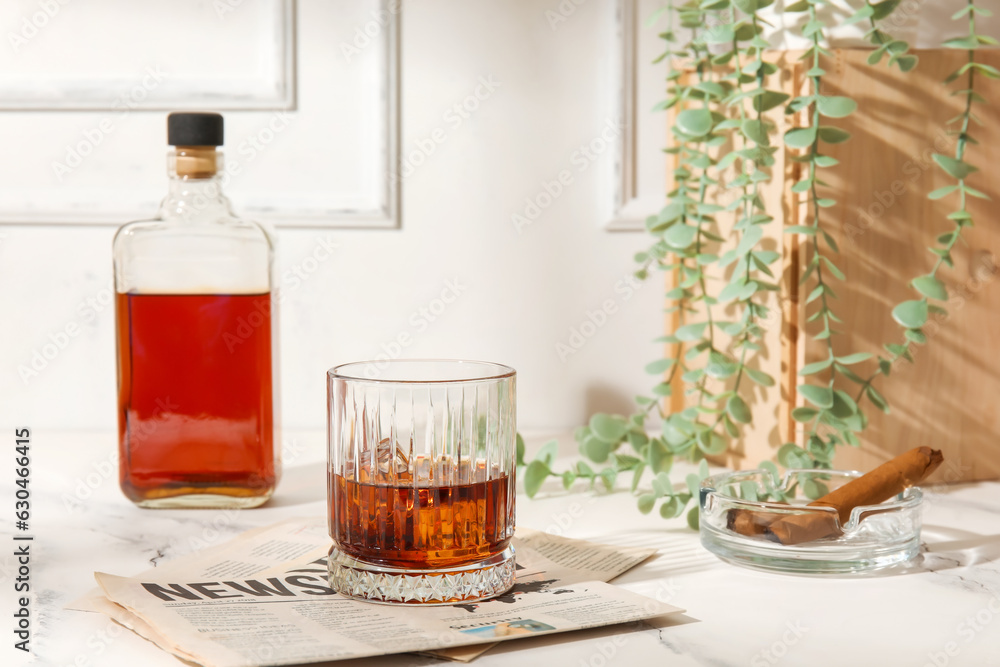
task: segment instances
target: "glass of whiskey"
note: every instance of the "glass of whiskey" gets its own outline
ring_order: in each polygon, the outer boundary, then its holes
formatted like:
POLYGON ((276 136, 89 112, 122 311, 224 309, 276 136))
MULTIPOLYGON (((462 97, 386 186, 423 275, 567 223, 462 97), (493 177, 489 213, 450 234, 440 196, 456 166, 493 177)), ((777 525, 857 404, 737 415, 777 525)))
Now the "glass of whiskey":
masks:
POLYGON ((333 543, 329 560, 330 585, 342 595, 382 603, 419 604, 446 604, 486 599, 507 592, 514 583, 514 560, 516 428, 515 371, 507 366, 483 362, 440 360, 394 360, 341 364, 328 372, 328 479, 329 527, 333 543))

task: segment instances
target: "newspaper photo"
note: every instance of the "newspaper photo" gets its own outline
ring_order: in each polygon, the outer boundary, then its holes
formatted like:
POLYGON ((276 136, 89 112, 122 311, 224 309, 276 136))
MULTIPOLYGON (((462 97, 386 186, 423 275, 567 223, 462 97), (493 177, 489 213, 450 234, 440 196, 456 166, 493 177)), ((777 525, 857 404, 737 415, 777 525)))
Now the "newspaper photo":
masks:
POLYGON ((73 604, 70 608, 102 612, 178 658, 210 667, 296 664, 408 652, 423 652, 455 660, 470 661, 498 641, 636 621, 683 611, 604 582, 647 559, 653 550, 596 544, 520 529, 514 539, 518 567, 514 588, 500 597, 483 602, 434 607, 372 604, 341 597, 328 587, 326 558, 330 542, 323 519, 300 519, 249 532, 225 544, 176 560, 132 578, 96 572, 101 590, 73 604))

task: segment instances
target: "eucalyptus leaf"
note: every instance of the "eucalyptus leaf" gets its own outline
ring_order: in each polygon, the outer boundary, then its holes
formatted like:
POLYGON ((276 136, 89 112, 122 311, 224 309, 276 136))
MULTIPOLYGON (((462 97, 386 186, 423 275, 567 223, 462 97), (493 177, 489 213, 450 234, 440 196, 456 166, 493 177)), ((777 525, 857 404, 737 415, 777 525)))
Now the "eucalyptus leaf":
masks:
POLYGON ((781 477, 777 468, 773 462, 769 461, 763 461, 757 466, 761 469, 766 471, 770 474, 775 485, 780 484, 781 477))
POLYGON ((732 27, 725 25, 716 25, 703 32, 704 39, 707 44, 731 44, 735 38, 735 34, 732 27))
POLYGON ((878 409, 887 414, 890 412, 889 404, 881 394, 870 385, 866 389, 866 394, 873 405, 875 405, 878 409))
POLYGON ((873 13, 872 16, 872 20, 877 21, 881 20, 889 16, 897 7, 900 3, 901 0, 884 0, 881 2, 872 4, 873 13))
POLYGON ((529 498, 533 498, 538 492, 546 479, 550 474, 550 470, 544 462, 537 460, 530 463, 527 467, 524 474, 524 484, 526 493, 529 498))
POLYGON ((684 249, 690 246, 694 241, 696 237, 697 231, 695 227, 684 224, 676 224, 668 228, 664 233, 663 238, 666 243, 673 248, 680 249, 684 249))
MULTIPOLYGON (((630 430, 627 434, 627 439, 634 449, 638 452, 643 447, 649 443, 650 439, 648 435, 644 431, 635 429, 637 430, 630 430)), ((620 455, 619 454, 619 463, 624 456, 620 455)))
POLYGON ((779 449, 777 457, 780 464, 787 468, 807 468, 811 467, 811 459, 808 453, 800 447, 791 443, 787 443, 779 449))
POLYGON ((962 37, 945 40, 942 45, 948 48, 961 49, 966 50, 979 48, 979 42, 975 36, 968 35, 962 37))
POLYGON ((873 52, 868 56, 867 61, 868 65, 874 65, 880 62, 884 56, 886 51, 884 46, 871 51, 873 52))
POLYGON ((753 107, 755 111, 764 112, 777 107, 786 102, 790 98, 789 94, 765 90, 763 93, 753 98, 753 107))
POLYGON ((582 447, 584 451, 585 456, 596 463, 603 463, 607 460, 612 448, 611 444, 595 436, 591 436, 582 443, 582 447))
POLYGON ((803 491, 806 497, 811 500, 816 500, 824 496, 828 493, 828 488, 821 482, 814 479, 806 479, 803 483, 803 491))
POLYGON ((654 473, 667 473, 671 470, 673 461, 673 456, 666 446, 664 442, 657 437, 651 440, 647 454, 647 461, 650 468, 654 473))
POLYGON ((641 481, 645 468, 644 464, 640 463, 634 470, 632 480, 630 487, 630 491, 633 493, 636 491, 641 481))
POLYGON ((955 192, 959 189, 957 185, 950 185, 934 190, 928 194, 928 198, 933 200, 937 200, 943 198, 951 193, 955 192))
POLYGON ((696 138, 705 136, 711 131, 713 123, 711 111, 703 109, 688 109, 681 112, 677 115, 675 123, 678 128, 686 134, 696 138))
POLYGON ((832 365, 834 360, 833 358, 807 364, 800 369, 799 374, 801 376, 805 376, 815 374, 827 369, 832 365))
POLYGON ((703 81, 694 85, 693 88, 714 97, 722 98, 725 94, 725 88, 720 84, 713 81, 703 81))
POLYGON ((821 96, 817 102, 817 107, 820 113, 825 116, 835 118, 840 118, 848 116, 857 109, 857 103, 853 100, 847 97, 835 96, 825 97, 821 96))
POLYGON ((768 127, 764 121, 758 120, 745 120, 741 128, 745 137, 754 142, 760 145, 765 146, 769 145, 768 127))
POLYGON ((707 455, 716 455, 724 453, 728 446, 726 440, 714 431, 709 430, 699 434, 698 443, 699 449, 707 455))
POLYGON ((558 440, 550 440, 541 447, 534 458, 545 463, 550 467, 554 462, 558 452, 558 440))
POLYGON ((858 413, 858 407, 854 400, 845 392, 841 390, 835 390, 834 395, 834 402, 830 411, 833 416, 839 419, 847 419, 858 413))
POLYGON ((814 127, 800 128, 789 130, 784 136, 784 140, 786 145, 792 148, 805 148, 814 144, 818 135, 818 130, 814 127))
POLYGON ((761 371, 749 368, 744 368, 744 371, 753 381, 762 386, 769 387, 774 386, 775 380, 769 375, 761 371))
POLYGON ((650 363, 645 367, 645 371, 650 374, 656 375, 660 375, 671 368, 674 364, 675 360, 671 358, 664 359, 661 359, 650 363))
POLYGON ((914 279, 911 284, 919 292, 924 296, 930 298, 943 301, 947 301, 948 297, 948 292, 943 282, 931 275, 925 275, 914 279))
POLYGON ((828 408, 832 407, 834 399, 832 389, 827 386, 822 386, 805 384, 797 386, 799 393, 811 403, 820 408, 828 408))
POLYGON ((684 508, 684 504, 677 496, 673 496, 663 501, 659 510, 662 518, 666 519, 675 518, 680 515, 684 508))
POLYGON ((802 36, 809 37, 817 33, 821 33, 825 27, 823 22, 817 19, 815 19, 806 22, 801 28, 802 36))
POLYGON ((727 413, 723 417, 723 426, 727 434, 732 438, 740 438, 740 432, 734 421, 730 417, 727 413))
POLYGON ((802 423, 808 422, 815 418, 819 411, 813 408, 805 407, 799 407, 792 410, 791 416, 793 420, 802 423))
POLYGON ((740 497, 745 500, 756 502, 758 499, 758 485, 754 482, 749 480, 745 480, 740 483, 740 497))
POLYGON ((704 321, 700 323, 694 323, 682 326, 674 332, 674 336, 679 340, 685 342, 689 342, 697 340, 701 337, 707 325, 704 321))
POLYGON ((688 490, 693 497, 698 497, 700 492, 700 481, 701 479, 697 473, 690 473, 686 476, 685 480, 688 490))
POLYGON ((865 4, 853 14, 844 21, 844 24, 850 25, 851 24, 866 20, 874 15, 874 8, 869 4, 865 4))
POLYGON ((695 531, 699 531, 700 521, 700 511, 699 506, 696 504, 690 508, 687 514, 687 523, 690 528, 695 531))
POLYGON ((739 394, 733 394, 727 401, 726 409, 729 416, 736 422, 747 424, 751 423, 752 417, 750 409, 744 399, 739 394))
POLYGON ((973 173, 979 170, 978 168, 963 161, 945 155, 937 154, 933 154, 934 161, 946 172, 954 178, 959 180, 963 180, 973 173))
POLYGON ((589 425, 594 435, 601 440, 607 443, 612 444, 619 442, 625 437, 628 427, 626 420, 620 416, 601 413, 595 413, 590 420, 589 425))
POLYGON ((901 303, 893 309, 892 314, 893 318, 901 325, 908 328, 920 328, 926 323, 928 315, 927 300, 912 300, 901 303))
POLYGON ((654 388, 650 391, 657 396, 664 397, 671 396, 673 389, 669 383, 663 382, 653 387, 654 388))
POLYGON ((618 472, 615 468, 606 468, 600 472, 599 476, 603 485, 604 485, 606 490, 611 491, 614 487, 618 472))
POLYGON ((844 142, 850 139, 851 134, 847 131, 837 127, 827 126, 820 126, 818 130, 819 138, 826 143, 835 144, 844 142))
POLYGON ((851 365, 863 362, 873 357, 873 355, 869 353, 854 353, 835 358, 837 362, 844 365, 851 365))
POLYGON ((674 495, 673 484, 668 474, 664 473, 658 473, 653 477, 651 485, 654 494, 658 497, 669 496, 674 495))
POLYGON ((709 362, 705 368, 706 374, 711 378, 723 380, 729 378, 737 372, 737 364, 723 355, 718 353, 711 353, 709 362))
POLYGON ((728 284, 719 292, 717 299, 721 303, 726 303, 735 299, 741 295, 742 291, 747 284, 742 279, 728 284))

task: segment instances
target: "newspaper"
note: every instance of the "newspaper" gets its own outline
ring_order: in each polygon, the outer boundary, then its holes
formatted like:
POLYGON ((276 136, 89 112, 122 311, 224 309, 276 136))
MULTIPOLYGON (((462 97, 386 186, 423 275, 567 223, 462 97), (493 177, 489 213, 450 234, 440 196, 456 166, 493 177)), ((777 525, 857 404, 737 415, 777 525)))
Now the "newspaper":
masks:
POLYGON ((103 613, 181 659, 211 667, 299 664, 407 652, 422 652, 456 660, 471 660, 499 641, 642 620, 682 610, 604 583, 648 558, 654 550, 601 545, 520 529, 514 539, 518 560, 517 580, 513 590, 491 601, 436 607, 377 605, 344 598, 330 590, 325 577, 329 540, 324 519, 295 519, 248 533, 222 545, 187 556, 131 578, 94 573, 101 589, 69 607, 103 613))

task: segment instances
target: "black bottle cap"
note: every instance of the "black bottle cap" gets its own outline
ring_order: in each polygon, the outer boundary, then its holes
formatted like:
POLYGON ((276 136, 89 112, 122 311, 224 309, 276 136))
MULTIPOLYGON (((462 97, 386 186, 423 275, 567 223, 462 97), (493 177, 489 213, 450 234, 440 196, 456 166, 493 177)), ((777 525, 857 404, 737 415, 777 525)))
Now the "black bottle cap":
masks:
POLYGON ((167 118, 168 136, 168 144, 172 146, 222 146, 224 142, 223 119, 222 114, 205 112, 175 112, 168 114, 167 118))

